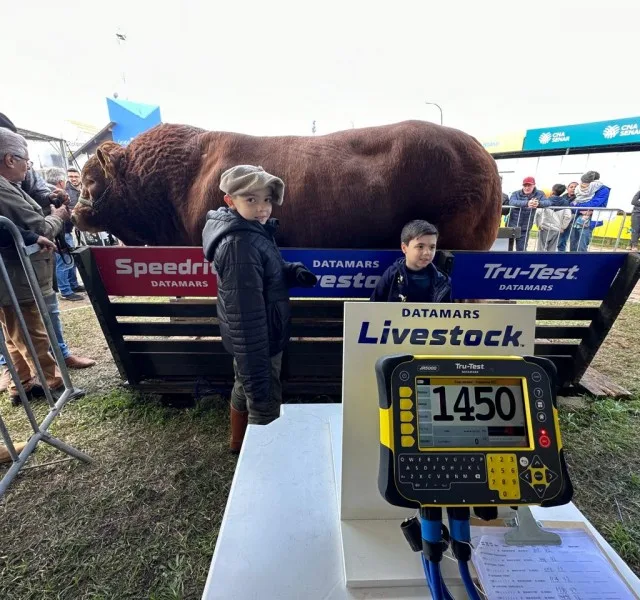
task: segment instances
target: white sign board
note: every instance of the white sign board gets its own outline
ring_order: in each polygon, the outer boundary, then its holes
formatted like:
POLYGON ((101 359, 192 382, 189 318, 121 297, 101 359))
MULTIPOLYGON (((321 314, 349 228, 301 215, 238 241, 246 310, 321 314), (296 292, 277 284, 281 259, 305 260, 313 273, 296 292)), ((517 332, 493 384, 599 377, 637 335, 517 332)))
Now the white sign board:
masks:
POLYGON ((387 355, 402 353, 425 355, 520 356, 533 355, 534 349, 536 309, 533 305, 480 304, 431 304, 346 302, 344 314, 343 385, 342 395, 343 413, 342 465, 341 478, 341 519, 400 519, 415 511, 391 506, 381 496, 377 487, 379 451, 379 415, 378 392, 374 367, 378 358, 387 355))

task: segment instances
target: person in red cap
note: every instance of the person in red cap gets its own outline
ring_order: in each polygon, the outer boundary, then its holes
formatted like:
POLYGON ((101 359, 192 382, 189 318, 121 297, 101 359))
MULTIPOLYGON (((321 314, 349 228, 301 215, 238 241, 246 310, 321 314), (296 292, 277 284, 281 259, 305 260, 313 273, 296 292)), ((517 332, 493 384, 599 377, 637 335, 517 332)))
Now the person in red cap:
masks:
POLYGON ((509 200, 509 206, 512 207, 509 217, 507 227, 520 228, 520 237, 516 239, 516 251, 523 251, 527 249, 528 237, 534 221, 535 210, 538 208, 545 208, 551 205, 551 201, 547 199, 544 193, 536 188, 536 183, 534 177, 524 177, 522 189, 517 191, 512 194, 509 200))

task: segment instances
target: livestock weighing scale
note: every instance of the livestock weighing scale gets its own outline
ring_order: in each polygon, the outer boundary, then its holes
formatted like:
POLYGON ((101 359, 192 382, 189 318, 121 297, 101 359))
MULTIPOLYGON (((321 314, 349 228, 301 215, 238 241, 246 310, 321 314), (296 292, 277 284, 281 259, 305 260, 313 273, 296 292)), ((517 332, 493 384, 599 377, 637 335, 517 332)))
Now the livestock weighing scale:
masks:
MULTIPOLYGON (((450 543, 469 597, 479 599, 467 566, 471 555, 470 508, 480 519, 491 520, 497 518, 499 505, 514 507, 526 505, 557 506, 570 502, 573 492, 563 453, 556 402, 556 371, 552 361, 539 357, 418 356, 402 354, 382 357, 376 363, 380 416, 380 454, 378 486, 383 497, 393 505, 418 509, 420 518, 405 519, 401 529, 414 551, 421 551, 425 575, 434 599, 451 598, 440 575, 439 562, 450 543), (449 529, 442 524, 442 507, 447 508, 449 529)), ((548 536, 546 543, 559 543, 559 537, 547 532, 541 532, 548 536)))

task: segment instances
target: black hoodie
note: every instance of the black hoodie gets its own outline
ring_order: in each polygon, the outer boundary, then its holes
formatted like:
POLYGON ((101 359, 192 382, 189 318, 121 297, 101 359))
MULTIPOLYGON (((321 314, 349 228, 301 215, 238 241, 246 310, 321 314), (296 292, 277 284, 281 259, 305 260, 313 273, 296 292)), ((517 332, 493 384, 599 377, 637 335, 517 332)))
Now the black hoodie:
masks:
POLYGON ((294 285, 296 271, 303 263, 285 263, 273 238, 279 221, 271 219, 263 226, 257 221, 249 221, 240 216, 237 211, 224 207, 208 212, 203 234, 203 248, 207 260, 212 261, 217 274, 218 286, 217 314, 224 346, 236 359, 238 373, 246 393, 255 401, 269 401, 271 389, 271 357, 283 351, 289 339, 290 320, 289 288, 294 285))

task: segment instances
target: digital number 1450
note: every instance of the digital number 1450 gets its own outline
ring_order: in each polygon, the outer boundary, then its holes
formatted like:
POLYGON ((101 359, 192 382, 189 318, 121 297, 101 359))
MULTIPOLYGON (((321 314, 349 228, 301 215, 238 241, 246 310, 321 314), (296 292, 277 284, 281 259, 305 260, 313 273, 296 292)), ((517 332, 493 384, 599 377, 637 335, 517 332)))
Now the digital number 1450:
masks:
MULTIPOLYGON (((471 389, 467 386, 462 386, 453 406, 453 413, 459 414, 458 421, 488 421, 494 419, 496 415, 504 421, 509 421, 513 419, 516 413, 516 400, 512 390, 507 387, 499 387, 485 386, 473 387, 473 405, 471 399, 471 389), (482 412, 476 408, 486 409, 482 412)), ((456 421, 456 416, 449 414, 445 386, 440 386, 432 389, 433 393, 438 395, 440 412, 432 417, 434 421, 456 421)))

